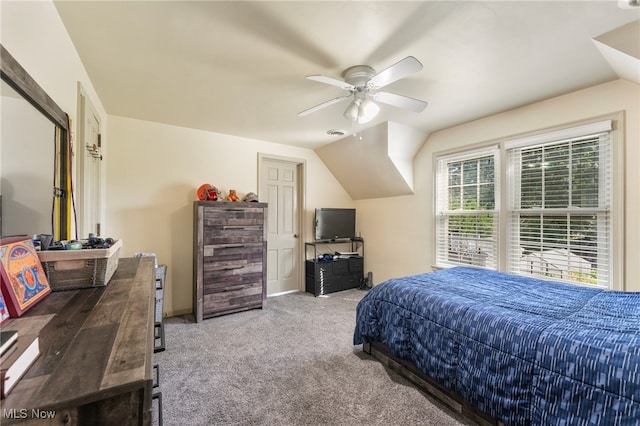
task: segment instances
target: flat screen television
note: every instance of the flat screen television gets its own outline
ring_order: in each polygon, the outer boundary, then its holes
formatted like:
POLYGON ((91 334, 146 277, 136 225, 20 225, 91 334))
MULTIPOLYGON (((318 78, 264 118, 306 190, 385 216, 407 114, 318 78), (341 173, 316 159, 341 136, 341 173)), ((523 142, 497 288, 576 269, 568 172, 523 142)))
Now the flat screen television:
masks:
POLYGON ((315 211, 315 240, 330 240, 352 238, 356 238, 356 213, 355 209, 343 208, 317 208, 315 211))

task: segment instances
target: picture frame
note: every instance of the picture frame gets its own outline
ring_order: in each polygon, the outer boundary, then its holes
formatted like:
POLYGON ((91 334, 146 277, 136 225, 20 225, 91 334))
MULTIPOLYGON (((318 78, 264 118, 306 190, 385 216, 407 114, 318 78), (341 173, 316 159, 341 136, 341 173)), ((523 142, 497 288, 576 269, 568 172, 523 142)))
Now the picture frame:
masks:
POLYGON ((51 292, 51 288, 31 239, 25 236, 0 239, 0 287, 6 308, 11 318, 19 317, 45 297, 51 292))
POLYGON ((0 325, 1 325, 7 320, 11 317, 10 316, 8 309, 1 291, 0 292, 0 325))

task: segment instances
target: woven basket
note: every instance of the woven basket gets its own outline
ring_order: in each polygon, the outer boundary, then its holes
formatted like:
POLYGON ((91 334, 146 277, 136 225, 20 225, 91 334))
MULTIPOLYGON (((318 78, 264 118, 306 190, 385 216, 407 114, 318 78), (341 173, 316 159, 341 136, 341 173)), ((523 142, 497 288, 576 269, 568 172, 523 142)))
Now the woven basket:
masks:
POLYGON ((38 254, 52 291, 69 290, 73 289, 99 287, 106 286, 118 267, 119 253, 122 244, 122 240, 117 240, 109 249, 102 249, 64 250, 40 251, 38 254))

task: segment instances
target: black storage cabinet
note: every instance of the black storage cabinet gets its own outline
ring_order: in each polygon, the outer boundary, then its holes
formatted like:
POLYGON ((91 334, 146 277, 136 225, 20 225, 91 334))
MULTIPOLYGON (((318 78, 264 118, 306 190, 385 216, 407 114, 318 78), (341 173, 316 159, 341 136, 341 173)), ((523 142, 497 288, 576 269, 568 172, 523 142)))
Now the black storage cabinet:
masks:
MULTIPOLYGON (((305 260, 305 277, 306 291, 317 296, 344 290, 355 288, 359 288, 363 282, 363 278, 364 260, 363 256, 354 256, 347 258, 339 258, 327 261, 318 260, 317 254, 314 249, 314 258, 305 260)), ((362 244, 361 239, 358 243, 362 244)), ((310 245, 313 243, 306 243, 310 245)))

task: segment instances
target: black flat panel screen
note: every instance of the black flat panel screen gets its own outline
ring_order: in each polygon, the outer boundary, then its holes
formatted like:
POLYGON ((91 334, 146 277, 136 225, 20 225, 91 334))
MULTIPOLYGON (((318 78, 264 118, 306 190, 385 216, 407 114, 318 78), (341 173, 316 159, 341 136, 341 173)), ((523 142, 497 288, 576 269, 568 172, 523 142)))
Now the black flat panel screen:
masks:
POLYGON ((355 223, 356 217, 356 213, 355 209, 336 208, 317 208, 315 211, 315 240, 326 240, 352 238, 356 238, 356 227, 355 223))

